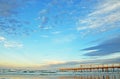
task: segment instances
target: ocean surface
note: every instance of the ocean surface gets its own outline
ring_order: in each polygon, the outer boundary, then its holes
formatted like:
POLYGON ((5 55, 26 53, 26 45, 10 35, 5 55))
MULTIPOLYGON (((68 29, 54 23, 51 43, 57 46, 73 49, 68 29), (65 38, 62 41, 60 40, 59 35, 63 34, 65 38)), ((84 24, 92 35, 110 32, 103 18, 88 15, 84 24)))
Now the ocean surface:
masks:
POLYGON ((63 75, 65 74, 59 75, 37 75, 39 74, 35 75, 36 74, 32 75, 33 74, 25 75, 0 75, 0 79, 120 79, 120 73, 86 73, 88 74, 83 73, 85 74, 81 74, 77 75, 79 74, 69 75, 63 75))

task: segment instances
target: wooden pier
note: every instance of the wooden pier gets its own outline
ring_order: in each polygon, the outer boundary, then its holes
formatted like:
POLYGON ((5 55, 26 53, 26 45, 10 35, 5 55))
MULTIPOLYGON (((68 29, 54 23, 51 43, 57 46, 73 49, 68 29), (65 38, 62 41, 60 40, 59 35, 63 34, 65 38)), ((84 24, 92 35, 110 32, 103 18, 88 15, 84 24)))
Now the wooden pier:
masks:
POLYGON ((63 71, 70 71, 79 72, 77 71, 82 72, 95 72, 93 71, 100 72, 114 72, 118 71, 119 73, 120 69, 120 64, 94 64, 90 65, 86 64, 87 65, 80 65, 80 67, 74 68, 61 68, 58 70, 63 71))

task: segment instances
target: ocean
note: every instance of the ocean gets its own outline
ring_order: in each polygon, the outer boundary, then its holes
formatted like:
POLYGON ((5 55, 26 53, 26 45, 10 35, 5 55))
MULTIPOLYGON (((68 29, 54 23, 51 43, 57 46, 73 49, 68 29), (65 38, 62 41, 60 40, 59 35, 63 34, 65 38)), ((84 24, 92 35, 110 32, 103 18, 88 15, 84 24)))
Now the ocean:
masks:
POLYGON ((12 74, 14 75, 0 75, 0 79, 120 79, 120 73, 84 73, 80 74, 72 74, 74 75, 70 74, 72 75, 68 74, 63 74, 59 75, 61 74, 55 75, 56 74, 50 75, 49 74, 47 75, 33 74, 19 75, 15 74, 17 75, 12 74))

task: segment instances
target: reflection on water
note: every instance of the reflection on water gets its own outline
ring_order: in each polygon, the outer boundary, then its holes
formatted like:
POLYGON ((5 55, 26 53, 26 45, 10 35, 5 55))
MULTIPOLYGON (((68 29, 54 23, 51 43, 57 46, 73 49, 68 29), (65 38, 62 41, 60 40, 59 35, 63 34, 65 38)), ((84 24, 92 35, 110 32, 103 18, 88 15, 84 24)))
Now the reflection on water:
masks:
POLYGON ((88 74, 84 75, 77 75, 75 76, 76 75, 72 76, 65 75, 67 76, 63 75, 65 76, 59 75, 55 76, 55 75, 50 76, 52 75, 49 76, 47 74, 46 76, 34 75, 0 75, 0 79, 120 79, 120 74, 100 74, 102 75, 98 74, 100 75, 96 74, 86 75, 88 74))

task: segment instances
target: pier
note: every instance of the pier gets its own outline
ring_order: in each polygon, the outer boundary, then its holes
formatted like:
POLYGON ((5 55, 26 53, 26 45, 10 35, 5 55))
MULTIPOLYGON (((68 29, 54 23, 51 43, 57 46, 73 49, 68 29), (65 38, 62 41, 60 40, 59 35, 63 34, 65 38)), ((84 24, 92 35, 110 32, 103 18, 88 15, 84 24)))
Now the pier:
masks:
POLYGON ((91 64, 87 65, 89 64, 84 65, 80 65, 80 67, 70 68, 61 68, 58 70, 63 71, 70 71, 79 72, 77 71, 82 72, 95 72, 93 71, 100 72, 114 72, 118 71, 119 73, 120 69, 120 63, 118 64, 91 64))

